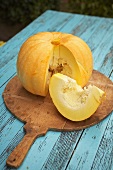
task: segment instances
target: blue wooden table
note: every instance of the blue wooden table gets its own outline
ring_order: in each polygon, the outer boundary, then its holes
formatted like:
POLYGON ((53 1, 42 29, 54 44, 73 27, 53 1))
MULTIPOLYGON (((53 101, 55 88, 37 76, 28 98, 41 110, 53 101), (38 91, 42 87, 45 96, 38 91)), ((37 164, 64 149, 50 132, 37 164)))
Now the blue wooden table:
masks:
MULTIPOLYGON (((113 81, 113 19, 90 16, 59 12, 48 10, 15 36, 8 41, 4 46, 0 47, 0 170, 6 170, 15 169, 6 166, 6 161, 8 157, 12 151, 19 143, 22 139, 25 134, 23 127, 25 125, 16 118, 6 109, 2 96, 5 87, 9 80, 16 75, 16 62, 18 53, 21 46, 24 41, 30 36, 38 32, 47 31, 57 31, 69 33, 78 36, 84 40, 88 44, 92 51, 94 59, 94 68, 108 77, 113 81)), ((108 117, 99 123, 93 126, 86 129, 77 131, 69 132, 61 132, 49 131, 45 136, 37 138, 28 153, 23 163, 18 169, 21 170, 87 170, 113 170, 113 112, 108 117)))

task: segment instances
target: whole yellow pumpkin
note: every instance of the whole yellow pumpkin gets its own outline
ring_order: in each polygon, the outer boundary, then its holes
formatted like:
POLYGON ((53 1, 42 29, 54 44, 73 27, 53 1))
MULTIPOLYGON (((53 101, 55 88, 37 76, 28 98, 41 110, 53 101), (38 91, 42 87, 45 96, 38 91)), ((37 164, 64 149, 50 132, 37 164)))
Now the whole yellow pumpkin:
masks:
POLYGON ((40 95, 42 96, 46 96, 48 92, 49 84, 50 79, 53 74, 58 72, 68 76, 76 80, 78 84, 82 87, 86 85, 92 73, 93 67, 93 59, 91 51, 87 44, 80 38, 71 34, 69 34, 58 32, 42 32, 34 35, 28 38, 23 44, 19 52, 18 58, 17 61, 17 74, 21 82, 25 89, 34 94, 40 95))

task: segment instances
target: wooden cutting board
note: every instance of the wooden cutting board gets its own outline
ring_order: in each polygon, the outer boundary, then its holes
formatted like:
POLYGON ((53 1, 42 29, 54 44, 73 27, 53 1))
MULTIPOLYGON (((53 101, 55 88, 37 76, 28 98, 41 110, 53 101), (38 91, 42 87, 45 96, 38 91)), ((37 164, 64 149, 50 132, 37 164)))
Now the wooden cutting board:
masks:
POLYGON ((91 117, 86 120, 78 122, 74 122, 69 120, 65 118, 58 112, 51 99, 49 95, 49 94, 45 97, 34 95, 25 90, 22 86, 17 76, 16 76, 10 80, 5 89, 3 95, 4 101, 7 107, 11 112, 14 115, 20 120, 24 122, 25 124, 24 128, 25 128, 26 133, 23 139, 10 155, 7 160, 7 165, 14 167, 19 167, 23 161, 28 151, 35 140, 38 136, 45 135, 48 130, 63 131, 70 131, 83 129, 93 125, 99 122, 103 119, 110 114, 113 109, 113 82, 108 78, 104 75, 94 70, 91 78, 88 84, 93 84, 100 88, 106 92, 106 98, 96 111, 91 117))

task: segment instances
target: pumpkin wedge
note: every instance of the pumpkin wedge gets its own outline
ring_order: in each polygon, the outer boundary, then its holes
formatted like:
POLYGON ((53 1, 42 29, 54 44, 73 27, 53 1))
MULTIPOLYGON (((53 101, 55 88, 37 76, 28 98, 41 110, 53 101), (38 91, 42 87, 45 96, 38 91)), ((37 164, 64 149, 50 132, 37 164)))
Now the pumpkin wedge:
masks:
POLYGON ((85 86, 83 90, 77 83, 76 80, 73 79, 65 75, 58 73, 52 76, 50 80, 49 91, 54 104, 60 113, 66 118, 73 121, 81 121, 86 119, 90 117, 97 109, 101 103, 105 95, 105 92, 93 85, 90 85, 86 88, 85 86))
POLYGON ((87 44, 81 39, 78 37, 71 34, 69 34, 58 32, 40 32, 28 38, 23 44, 19 52, 17 62, 17 74, 22 84, 25 88, 25 89, 34 94, 40 95, 42 96, 46 96, 49 87, 49 83, 51 76, 55 73, 61 73, 70 77, 76 80, 78 84, 82 86, 82 87, 86 85, 92 73, 93 67, 93 59, 91 51, 87 44))

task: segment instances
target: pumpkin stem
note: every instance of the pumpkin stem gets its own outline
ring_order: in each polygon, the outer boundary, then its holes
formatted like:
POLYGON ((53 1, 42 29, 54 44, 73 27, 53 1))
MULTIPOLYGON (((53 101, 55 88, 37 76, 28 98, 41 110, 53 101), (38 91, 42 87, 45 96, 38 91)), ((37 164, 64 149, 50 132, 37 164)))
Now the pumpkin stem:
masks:
POLYGON ((60 43, 60 38, 58 38, 53 40, 50 42, 54 45, 59 45, 60 43))

